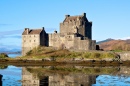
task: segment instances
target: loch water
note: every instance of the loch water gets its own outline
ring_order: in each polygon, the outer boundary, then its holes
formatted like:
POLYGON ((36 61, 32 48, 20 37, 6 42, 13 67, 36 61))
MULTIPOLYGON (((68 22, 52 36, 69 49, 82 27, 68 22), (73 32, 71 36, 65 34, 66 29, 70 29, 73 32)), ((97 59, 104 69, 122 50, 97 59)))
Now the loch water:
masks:
POLYGON ((0 65, 0 86, 130 86, 130 68, 126 66, 120 66, 112 67, 114 66, 104 67, 99 67, 77 66, 39 66, 20 66, 18 67, 10 65, 9 66, 5 65, 0 65))
POLYGON ((20 58, 21 54, 9 54, 7 55, 11 58, 14 58, 18 56, 19 56, 20 58))

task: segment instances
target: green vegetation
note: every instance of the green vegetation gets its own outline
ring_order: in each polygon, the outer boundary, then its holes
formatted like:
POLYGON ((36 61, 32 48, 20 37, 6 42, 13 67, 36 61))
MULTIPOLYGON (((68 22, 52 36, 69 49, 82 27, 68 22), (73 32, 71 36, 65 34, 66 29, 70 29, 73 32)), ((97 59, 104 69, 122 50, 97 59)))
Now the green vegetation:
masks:
POLYGON ((7 58, 8 56, 8 55, 4 53, 0 53, 0 58, 7 58))
POLYGON ((43 47, 39 46, 38 48, 35 48, 27 53, 28 54, 24 57, 22 58, 39 58, 40 59, 45 58, 49 58, 47 57, 52 58, 57 58, 58 59, 59 58, 63 60, 66 60, 64 59, 69 60, 71 58, 78 58, 91 59, 95 59, 110 58, 115 58, 115 54, 112 52, 97 51, 93 51, 79 52, 73 52, 65 49, 63 50, 64 49, 56 50, 54 48, 48 47, 43 47))
POLYGON ((111 50, 114 52, 123 52, 123 50, 122 50, 116 49, 118 50, 111 50))

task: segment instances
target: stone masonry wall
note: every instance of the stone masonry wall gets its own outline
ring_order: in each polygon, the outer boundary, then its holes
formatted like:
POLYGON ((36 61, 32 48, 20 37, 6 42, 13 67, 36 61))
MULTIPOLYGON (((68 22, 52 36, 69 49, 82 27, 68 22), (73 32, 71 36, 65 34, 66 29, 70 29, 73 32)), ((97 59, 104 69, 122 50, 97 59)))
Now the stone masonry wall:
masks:
POLYGON ((71 35, 63 34, 55 33, 53 34, 49 34, 49 46, 52 46, 58 49, 61 48, 75 50, 90 50, 95 49, 96 44, 95 41, 89 40, 90 39, 82 40, 81 37, 75 37, 75 35, 73 34, 69 34, 71 35))
POLYGON ((49 34, 49 46, 52 46, 56 48, 60 48, 71 49, 69 48, 73 47, 74 43, 73 45, 74 41, 73 40, 74 36, 72 35, 68 35, 56 33, 52 34, 49 34))
POLYGON ((89 37, 87 38, 92 39, 92 22, 84 22, 85 24, 85 37, 89 37))
POLYGON ((60 23, 60 33, 77 33, 77 32, 77 31, 79 27, 80 25, 80 28, 79 30, 81 31, 78 31, 79 32, 81 33, 79 34, 84 34, 84 30, 82 29, 84 29, 81 25, 80 21, 69 21, 71 22, 66 22, 60 23))
POLYGON ((46 43, 48 40, 49 39, 45 36, 47 36, 45 31, 43 30, 45 29, 43 29, 40 34, 32 34, 22 35, 22 55, 25 56, 27 52, 28 52, 34 48, 38 47, 39 46, 47 46, 47 43, 46 43))
POLYGON ((37 34, 33 35, 22 35, 22 54, 23 56, 27 54, 26 53, 35 47, 39 46, 40 44, 40 35, 35 35, 37 34))

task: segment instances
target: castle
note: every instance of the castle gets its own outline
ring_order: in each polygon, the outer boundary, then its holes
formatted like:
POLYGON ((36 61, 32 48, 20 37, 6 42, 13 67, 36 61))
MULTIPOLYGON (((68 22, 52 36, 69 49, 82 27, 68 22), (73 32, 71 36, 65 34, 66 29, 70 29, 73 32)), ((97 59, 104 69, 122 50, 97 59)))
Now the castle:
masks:
POLYGON ((46 33, 44 27, 41 29, 33 29, 25 28, 24 32, 22 34, 22 54, 23 56, 26 55, 27 52, 36 47, 40 45, 41 46, 49 46, 53 47, 57 49, 61 48, 70 50, 79 51, 95 50, 96 48, 96 41, 94 40, 92 40, 92 23, 91 21, 90 23, 86 17, 86 13, 82 13, 84 14, 76 16, 65 15, 65 18, 63 22, 61 23, 60 24, 60 32, 54 31, 54 33, 46 33))

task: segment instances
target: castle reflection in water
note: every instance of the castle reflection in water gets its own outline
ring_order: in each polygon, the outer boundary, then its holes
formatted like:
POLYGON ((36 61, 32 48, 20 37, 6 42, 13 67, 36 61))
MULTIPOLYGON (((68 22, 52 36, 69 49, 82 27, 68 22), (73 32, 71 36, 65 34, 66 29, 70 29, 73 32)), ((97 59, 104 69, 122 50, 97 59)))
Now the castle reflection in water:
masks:
POLYGON ((38 76, 40 76, 36 73, 30 73, 25 66, 24 68, 23 66, 22 71, 22 86, 91 86, 91 85, 96 83, 96 77, 98 76, 94 75, 89 75, 82 73, 70 73, 66 74, 56 73, 47 73, 43 75, 43 76, 39 78, 38 76))

